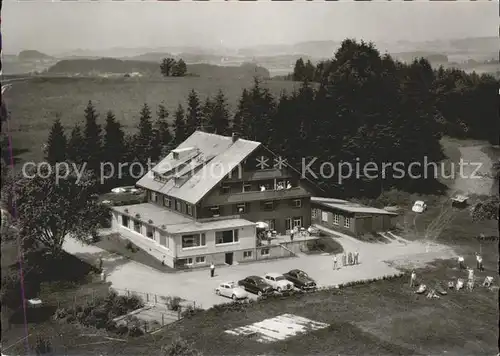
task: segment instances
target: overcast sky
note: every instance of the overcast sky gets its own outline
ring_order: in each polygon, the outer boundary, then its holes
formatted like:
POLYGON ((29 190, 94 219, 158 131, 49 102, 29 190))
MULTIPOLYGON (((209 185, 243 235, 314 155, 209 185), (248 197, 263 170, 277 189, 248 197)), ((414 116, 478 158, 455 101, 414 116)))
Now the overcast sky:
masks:
POLYGON ((54 3, 46 1, 22 2, 8 0, 3 3, 2 20, 2 36, 5 53, 16 53, 24 49, 34 49, 51 53, 78 49, 103 49, 111 47, 210 46, 220 45, 221 41, 225 46, 238 48, 264 44, 288 44, 312 40, 341 40, 347 37, 375 41, 391 41, 404 40, 419 41, 471 37, 494 36, 498 35, 498 2, 345 2, 260 2, 250 3, 224 2, 220 3, 208 2, 201 3, 187 2, 164 3, 150 2, 117 2, 54 3))

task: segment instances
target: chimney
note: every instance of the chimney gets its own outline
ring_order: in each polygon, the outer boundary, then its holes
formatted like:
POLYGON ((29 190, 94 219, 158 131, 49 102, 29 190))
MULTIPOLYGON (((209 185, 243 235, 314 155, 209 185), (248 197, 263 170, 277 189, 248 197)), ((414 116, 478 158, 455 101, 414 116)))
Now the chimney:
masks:
POLYGON ((237 133, 233 132, 232 135, 232 142, 235 143, 238 139, 239 137, 237 133))

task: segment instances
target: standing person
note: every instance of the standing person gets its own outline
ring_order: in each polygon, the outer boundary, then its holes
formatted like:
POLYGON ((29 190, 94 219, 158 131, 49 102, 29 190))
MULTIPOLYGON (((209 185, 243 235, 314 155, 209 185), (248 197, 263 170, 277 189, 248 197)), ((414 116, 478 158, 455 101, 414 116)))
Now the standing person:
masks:
POLYGON ((416 274, 414 270, 411 272, 410 283, 410 287, 414 287, 416 283, 416 274))
POLYGON ((359 251, 356 251, 354 255, 354 264, 359 264, 359 251))
POLYGON ((215 266, 213 262, 211 262, 210 269, 210 276, 213 278, 215 274, 215 266))
POLYGON ((464 258, 463 256, 459 256, 458 258, 459 268, 461 270, 465 270, 465 265, 464 258))
POLYGON ((474 280, 474 270, 471 268, 469 268, 468 271, 468 280, 469 282, 474 280))
POLYGON ((290 238, 290 239, 293 243, 294 237, 294 231, 291 231, 290 238))
POLYGON ((333 268, 334 270, 338 269, 337 260, 337 255, 334 254, 333 257, 333 268))
POLYGON ((478 270, 480 271, 484 271, 482 256, 479 254, 478 253, 477 258, 478 270))
POLYGON ((350 266, 351 264, 352 266, 353 258, 352 252, 349 252, 348 255, 348 263, 350 266))
POLYGON ((347 264, 347 256, 345 250, 342 255, 342 265, 345 267, 347 264))

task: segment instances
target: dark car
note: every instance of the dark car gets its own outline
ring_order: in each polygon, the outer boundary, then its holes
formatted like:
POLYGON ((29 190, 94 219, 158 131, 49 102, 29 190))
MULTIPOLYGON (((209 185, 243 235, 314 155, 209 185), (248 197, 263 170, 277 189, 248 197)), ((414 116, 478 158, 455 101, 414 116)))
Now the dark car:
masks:
POLYGON ((247 291, 259 295, 257 296, 269 295, 273 293, 273 289, 272 286, 265 282, 264 278, 257 276, 250 276, 240 281, 237 283, 247 291))
POLYGON ((295 269, 283 274, 285 278, 293 283, 296 288, 304 290, 311 290, 316 288, 317 287, 316 282, 303 271, 296 269, 295 269))

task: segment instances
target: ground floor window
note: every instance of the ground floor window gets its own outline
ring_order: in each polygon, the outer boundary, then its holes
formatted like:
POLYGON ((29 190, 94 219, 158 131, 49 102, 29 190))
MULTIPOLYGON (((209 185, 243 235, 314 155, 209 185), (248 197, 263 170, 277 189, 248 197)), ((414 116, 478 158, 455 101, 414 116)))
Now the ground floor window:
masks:
POLYGON ((327 222, 328 220, 328 214, 327 212, 323 212, 322 210, 321 214, 321 218, 322 222, 327 222))
POLYGON ((261 254, 262 256, 266 256, 270 254, 270 252, 269 248, 265 248, 261 249, 261 254))
POLYGON ((140 221, 138 220, 134 220, 134 231, 138 233, 141 233, 141 225, 142 225, 140 221))
POLYGON ((170 208, 171 206, 171 201, 169 197, 165 196, 164 196, 163 200, 163 204, 165 207, 170 208))
POLYGON ((335 225, 339 225, 340 217, 338 214, 334 214, 333 217, 333 224, 335 225))
POLYGON ((345 216, 344 223, 344 227, 346 228, 350 228, 350 218, 346 217, 345 216))
POLYGON ((294 229, 295 227, 299 228, 302 227, 302 217, 294 217, 293 220, 293 225, 294 229))
POLYGON ((153 227, 149 225, 147 225, 146 230, 146 236, 149 238, 153 239, 154 237, 154 229, 155 231, 154 227, 153 227))
POLYGON ((200 234, 184 235, 183 234, 181 238, 182 242, 182 248, 186 248, 197 247, 206 246, 206 237, 204 233, 200 234))
POLYGON ((128 229, 129 225, 129 217, 125 215, 122 215, 121 218, 122 226, 127 227, 128 229))
POLYGON ((198 264, 202 264, 206 263, 206 257, 204 256, 199 256, 195 258, 195 262, 198 264))
POLYGON ((238 230, 227 230, 225 231, 216 231, 216 244, 219 244, 234 243, 239 241, 238 230))
POLYGON ((269 219, 271 220, 265 220, 264 222, 268 224, 270 230, 274 231, 275 229, 275 220, 273 219, 269 219))
POLYGON ((169 241, 167 236, 163 234, 161 234, 160 237, 160 245, 164 246, 168 248, 169 246, 169 241))
POLYGON ((244 251, 243 254, 243 258, 247 259, 252 257, 252 251, 244 251))

